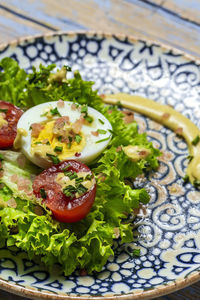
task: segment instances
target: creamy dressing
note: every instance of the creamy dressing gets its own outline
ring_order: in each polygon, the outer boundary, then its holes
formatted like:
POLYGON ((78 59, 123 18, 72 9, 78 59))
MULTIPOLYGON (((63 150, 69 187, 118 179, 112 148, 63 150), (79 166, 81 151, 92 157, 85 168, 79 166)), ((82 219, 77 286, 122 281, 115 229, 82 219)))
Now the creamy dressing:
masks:
POLYGON ((180 113, 176 111, 171 107, 167 105, 163 105, 149 99, 134 95, 130 95, 123 93, 119 93, 117 94, 109 95, 105 95, 103 100, 107 103, 112 104, 116 104, 120 101, 123 106, 143 115, 147 116, 169 128, 179 135, 180 135, 185 139, 187 143, 190 156, 194 158, 189 162, 186 173, 189 177, 190 183, 195 183, 196 181, 200 181, 200 143, 197 143, 197 145, 193 145, 192 142, 198 135, 200 138, 200 131, 198 127, 194 124, 187 118, 180 113))

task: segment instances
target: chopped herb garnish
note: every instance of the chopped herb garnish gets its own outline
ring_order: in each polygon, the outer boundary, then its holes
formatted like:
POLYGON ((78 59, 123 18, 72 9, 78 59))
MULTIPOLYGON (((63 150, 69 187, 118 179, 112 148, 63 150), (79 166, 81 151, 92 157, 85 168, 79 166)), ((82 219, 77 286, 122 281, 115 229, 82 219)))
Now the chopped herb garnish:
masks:
POLYGON ((189 182, 189 176, 187 175, 186 174, 183 178, 183 180, 185 184, 189 182))
POLYGON ((79 145, 82 139, 82 137, 81 136, 77 134, 75 137, 75 140, 79 145))
POLYGON ((200 137, 198 135, 193 139, 192 144, 192 145, 196 146, 199 142, 200 141, 200 137))
POLYGON ((90 123, 94 122, 93 121, 93 117, 92 117, 88 115, 84 117, 85 119, 86 120, 90 123))
POLYGON ((69 72, 73 71, 72 70, 72 68, 70 66, 64 65, 64 68, 69 72))
POLYGON ((68 197, 72 197, 77 191, 76 187, 75 187, 71 185, 68 186, 67 186, 63 189, 63 193, 68 197))
POLYGON ((54 149, 55 152, 62 152, 63 151, 63 147, 61 146, 56 146, 54 149))
POLYGON ((36 144, 41 144, 43 143, 39 141, 34 143, 35 144, 38 145, 36 144))
POLYGON ((32 125, 30 125, 29 130, 32 130, 32 125))
POLYGON ((58 156, 47 153, 46 152, 46 156, 50 158, 54 164, 56 164, 60 163, 60 161, 58 157, 58 156))
POLYGON ((110 129, 107 130, 112 134, 114 134, 114 131, 110 129))
POLYGON ((110 139, 110 137, 96 141, 96 143, 100 143, 106 141, 110 139))
POLYGON ((189 155, 188 154, 187 158, 189 161, 190 163, 194 157, 195 156, 189 155))
POLYGON ((87 176, 86 174, 85 180, 91 180, 93 176, 93 175, 88 174, 87 176))
POLYGON ((103 121, 100 119, 98 119, 99 122, 104 125, 104 121, 103 121))
POLYGON ((194 180, 193 184, 195 188, 200 188, 200 181, 198 180, 194 180))
POLYGON ((84 178, 82 177, 78 177, 75 179, 75 183, 78 184, 82 182, 83 182, 84 178))
POLYGON ((85 187, 84 187, 81 183, 77 185, 77 191, 79 195, 80 193, 80 195, 85 193, 85 191, 86 193, 88 189, 85 187))
POLYGON ((83 113, 87 114, 88 110, 88 109, 87 105, 82 105, 81 109, 81 113, 83 113))
POLYGON ((64 172, 64 175, 69 177, 70 180, 74 179, 78 177, 76 172, 69 171, 65 171, 67 172, 64 172))
POLYGON ((8 109, 1 109, 0 107, 0 112, 7 113, 8 109))
POLYGON ((67 171, 69 169, 70 165, 71 164, 67 164, 62 170, 63 171, 67 171))
POLYGON ((0 161, 4 160, 4 158, 2 154, 0 154, 0 161))
POLYGON ((106 134, 107 132, 107 131, 102 129, 99 129, 96 131, 100 134, 106 134))
POLYGON ((71 147, 71 143, 68 143, 67 146, 68 149, 72 148, 71 147))
POLYGON ((61 115, 58 110, 56 106, 55 108, 50 110, 51 114, 53 115, 57 115, 61 116, 61 115))
POLYGON ((58 136, 57 138, 59 142, 62 142, 62 136, 58 136))
POLYGON ((50 142, 48 141, 47 140, 46 145, 50 145, 50 142))
POLYGON ((120 108, 124 107, 123 106, 121 102, 119 101, 115 104, 120 108))
POLYGON ((41 188, 40 191, 41 197, 44 199, 46 199, 47 195, 46 196, 46 192, 44 188, 41 188))
POLYGON ((133 249, 133 254, 134 256, 138 256, 139 258, 140 254, 140 249, 133 249))

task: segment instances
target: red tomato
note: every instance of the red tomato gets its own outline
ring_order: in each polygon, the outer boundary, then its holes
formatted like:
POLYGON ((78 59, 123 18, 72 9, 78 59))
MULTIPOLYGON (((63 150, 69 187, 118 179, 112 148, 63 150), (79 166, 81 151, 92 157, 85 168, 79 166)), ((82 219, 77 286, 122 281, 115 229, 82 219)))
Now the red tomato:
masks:
POLYGON ((96 193, 96 182, 92 187, 92 188, 84 193, 80 197, 76 198, 74 193, 70 198, 63 193, 61 185, 56 182, 56 178, 59 173, 63 173, 63 169, 67 168, 67 171, 71 171, 72 173, 85 172, 89 172, 89 175, 93 175, 92 174, 91 170, 84 164, 74 160, 68 160, 52 166, 45 170, 40 174, 36 177, 33 183, 33 190, 35 195, 39 198, 43 198, 46 205, 52 212, 54 217, 59 221, 69 223, 76 222, 84 218, 89 212, 94 202, 95 197, 96 193))
POLYGON ((0 114, 3 114, 4 118, 8 123, 0 127, 0 149, 4 149, 11 148, 13 145, 13 143, 17 133, 17 124, 19 119, 23 113, 23 111, 17 107, 12 104, 11 103, 0 100, 0 114))

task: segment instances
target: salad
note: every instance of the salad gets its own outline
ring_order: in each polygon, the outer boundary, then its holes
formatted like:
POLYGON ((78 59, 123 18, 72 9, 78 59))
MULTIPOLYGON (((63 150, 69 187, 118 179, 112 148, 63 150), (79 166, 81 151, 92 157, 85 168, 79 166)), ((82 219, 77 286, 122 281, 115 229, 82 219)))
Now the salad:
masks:
POLYGON ((58 263, 66 276, 77 270, 90 274, 95 271, 100 272, 110 255, 114 255, 113 243, 116 238, 123 244, 133 241, 134 211, 150 200, 148 192, 143 188, 137 188, 134 184, 134 180, 140 175, 157 169, 160 152, 148 141, 145 133, 139 134, 136 122, 131 111, 121 109, 120 103, 113 105, 105 105, 99 95, 92 88, 93 82, 83 81, 78 71, 74 71, 73 78, 67 80, 67 73, 71 71, 70 67, 65 66, 58 70, 54 64, 47 66, 40 66, 38 71, 34 66, 30 74, 21 69, 15 60, 5 57, 0 63, 0 125, 0 232, 1 238, 0 247, 24 250, 30 259, 39 258, 50 270, 58 263))

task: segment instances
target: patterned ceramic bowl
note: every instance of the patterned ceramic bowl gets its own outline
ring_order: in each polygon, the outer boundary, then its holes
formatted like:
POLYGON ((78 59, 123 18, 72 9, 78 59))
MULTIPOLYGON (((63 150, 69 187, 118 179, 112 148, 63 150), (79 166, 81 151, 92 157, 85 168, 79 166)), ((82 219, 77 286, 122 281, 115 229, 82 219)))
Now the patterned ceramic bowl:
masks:
MULTIPOLYGON (((137 115, 140 131, 146 131, 150 140, 162 150, 163 154, 161 158, 159 171, 144 183, 152 194, 146 217, 138 220, 138 228, 139 236, 134 243, 118 247, 114 257, 110 257, 102 272, 93 276, 79 276, 77 272, 68 277, 57 275, 55 271, 52 275, 41 265, 27 259, 26 254, 20 251, 15 256, 6 249, 0 249, 0 285, 2 289, 34 299, 79 299, 98 298, 102 296, 106 299, 149 299, 172 292, 200 279, 200 192, 196 190, 189 184, 183 185, 182 179, 187 163, 188 152, 186 143, 169 130, 147 118, 137 115), (141 250, 141 256, 137 258, 130 257, 130 251, 136 243, 141 250)), ((57 33, 40 37, 29 38, 6 45, 0 47, 0 59, 8 55, 19 61, 20 65, 28 70, 33 65, 55 63, 59 66, 67 64, 80 71, 84 79, 95 81, 95 87, 102 93, 112 93, 121 92, 141 95, 162 103, 171 105, 200 127, 200 68, 192 59, 176 51, 158 45, 154 43, 120 36, 82 33, 78 34, 57 33)))

